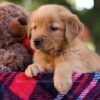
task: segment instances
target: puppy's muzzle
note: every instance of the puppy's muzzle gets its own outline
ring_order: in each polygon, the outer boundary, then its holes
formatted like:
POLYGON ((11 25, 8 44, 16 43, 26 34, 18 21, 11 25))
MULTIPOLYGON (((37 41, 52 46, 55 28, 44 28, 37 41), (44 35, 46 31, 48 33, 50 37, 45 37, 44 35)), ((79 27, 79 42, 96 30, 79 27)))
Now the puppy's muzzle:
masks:
POLYGON ((37 47, 40 47, 43 41, 43 39, 41 38, 36 38, 33 42, 35 43, 33 44, 37 47))

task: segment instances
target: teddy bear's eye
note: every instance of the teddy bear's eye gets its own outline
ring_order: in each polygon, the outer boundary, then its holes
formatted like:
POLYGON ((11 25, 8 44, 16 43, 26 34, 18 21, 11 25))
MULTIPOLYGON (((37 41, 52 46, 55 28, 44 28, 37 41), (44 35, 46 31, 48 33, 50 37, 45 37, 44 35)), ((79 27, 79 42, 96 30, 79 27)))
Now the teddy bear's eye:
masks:
POLYGON ((50 26, 50 30, 53 31, 53 32, 58 30, 58 27, 52 26, 50 26))

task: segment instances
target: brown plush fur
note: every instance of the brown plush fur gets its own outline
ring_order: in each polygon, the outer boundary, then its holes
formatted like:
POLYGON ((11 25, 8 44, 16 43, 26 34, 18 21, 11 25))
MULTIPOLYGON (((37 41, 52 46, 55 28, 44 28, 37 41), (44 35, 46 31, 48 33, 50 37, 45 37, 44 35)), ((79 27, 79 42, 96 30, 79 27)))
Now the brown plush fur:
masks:
POLYGON ((36 76, 37 74, 46 70, 47 71, 55 72, 54 73, 54 85, 59 92, 61 93, 65 93, 68 91, 72 84, 72 79, 71 79, 73 71, 74 72, 91 72, 100 69, 100 59, 98 55, 88 49, 82 41, 81 42, 78 36, 79 36, 83 28, 83 24, 80 21, 77 16, 73 14, 67 9, 59 5, 45 5, 34 11, 30 19, 29 29, 28 30, 32 48, 35 49, 34 62, 34 63, 27 68, 25 72, 27 76, 32 77, 32 76, 36 76), (37 38, 43 39, 42 40, 41 44, 37 46, 37 45, 34 44, 36 39, 37 38))
POLYGON ((6 2, 4 2, 0 4, 0 66, 2 65, 6 66, 10 68, 14 71, 18 71, 22 70, 31 63, 31 57, 28 51, 28 47, 27 49, 23 44, 22 38, 26 36, 27 32, 27 28, 28 16, 26 12, 23 8, 19 6, 12 3, 6 2))

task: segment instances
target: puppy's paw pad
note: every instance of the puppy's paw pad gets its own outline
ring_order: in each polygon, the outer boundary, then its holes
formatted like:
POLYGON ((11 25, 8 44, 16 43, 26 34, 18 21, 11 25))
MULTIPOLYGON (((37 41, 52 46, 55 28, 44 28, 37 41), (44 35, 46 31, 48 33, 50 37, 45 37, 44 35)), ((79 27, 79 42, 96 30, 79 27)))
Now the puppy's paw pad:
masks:
POLYGON ((27 69, 25 71, 26 76, 30 77, 37 76, 38 73, 44 72, 44 69, 42 68, 43 67, 38 64, 31 64, 33 65, 29 65, 27 69))
POLYGON ((66 81, 62 80, 57 80, 59 81, 55 81, 54 84, 55 88, 57 89, 59 93, 63 94, 67 94, 67 93, 71 87, 72 86, 72 82, 70 82, 72 81, 68 82, 65 80, 66 81))

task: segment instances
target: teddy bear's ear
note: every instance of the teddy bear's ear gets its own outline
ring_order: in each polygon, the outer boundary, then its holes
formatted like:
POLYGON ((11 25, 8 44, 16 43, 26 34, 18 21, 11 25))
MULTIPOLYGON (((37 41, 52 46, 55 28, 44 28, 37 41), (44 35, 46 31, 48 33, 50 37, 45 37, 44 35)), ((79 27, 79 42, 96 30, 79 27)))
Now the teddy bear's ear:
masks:
POLYGON ((26 36, 27 34, 27 20, 26 19, 21 17, 22 18, 11 18, 13 19, 9 22, 8 29, 9 32, 12 36, 17 37, 26 36))

